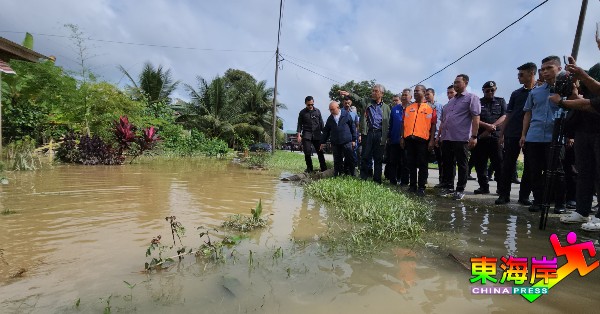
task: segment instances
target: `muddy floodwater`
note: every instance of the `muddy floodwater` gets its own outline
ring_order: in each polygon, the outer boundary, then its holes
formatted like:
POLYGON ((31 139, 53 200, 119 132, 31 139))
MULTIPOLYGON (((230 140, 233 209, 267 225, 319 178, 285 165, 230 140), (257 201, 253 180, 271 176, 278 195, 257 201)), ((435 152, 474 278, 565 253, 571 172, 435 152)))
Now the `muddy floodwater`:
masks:
MULTIPOLYGON (((110 307, 110 312, 167 313, 532 313, 596 312, 600 301, 600 269, 580 278, 576 271, 532 304, 519 295, 475 295, 471 293, 469 258, 479 256, 499 257, 508 255, 524 257, 555 256, 549 241, 550 234, 556 232, 564 245, 568 228, 551 216, 547 231, 538 231, 537 218, 523 207, 487 207, 467 202, 450 202, 431 195, 434 217, 423 242, 395 245, 372 257, 354 256, 339 250, 333 253, 319 239, 335 221, 324 206, 304 194, 302 186, 280 181, 281 173, 247 170, 226 161, 206 160, 147 161, 141 164, 110 167, 61 166, 34 172, 11 173, 9 185, 0 185, 0 210, 12 212, 0 217, 0 313, 101 313, 110 307), (216 228, 214 240, 225 234, 238 234, 219 226, 231 214, 248 214, 260 198, 269 221, 267 228, 252 232, 234 248, 228 249, 225 263, 207 263, 190 256, 167 270, 149 275, 143 272, 146 248, 153 237, 162 235, 164 243, 171 241, 170 228, 164 217, 175 215, 186 229, 183 244, 192 249, 201 245, 197 227, 216 228)), ((579 240, 592 241, 598 251, 598 235, 577 230, 579 240)), ((559 256, 559 266, 567 260, 559 256)))

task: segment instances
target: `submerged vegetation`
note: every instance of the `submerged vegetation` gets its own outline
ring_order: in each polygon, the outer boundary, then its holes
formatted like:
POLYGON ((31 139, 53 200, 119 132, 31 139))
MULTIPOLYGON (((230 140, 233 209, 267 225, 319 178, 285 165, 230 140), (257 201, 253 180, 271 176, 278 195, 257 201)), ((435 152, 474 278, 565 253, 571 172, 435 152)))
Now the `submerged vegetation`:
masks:
POLYGON ((329 205, 328 207, 333 214, 342 219, 340 230, 341 234, 334 235, 335 240, 344 239, 348 248, 360 250, 374 248, 386 243, 417 239, 425 230, 425 225, 431 216, 431 209, 421 201, 412 199, 389 188, 369 181, 358 180, 351 178, 338 177, 314 181, 305 186, 306 191, 312 196, 329 205))
POLYGON ((258 228, 266 227, 267 220, 262 217, 262 202, 260 199, 255 209, 251 209, 251 216, 238 214, 230 216, 226 221, 222 223, 223 227, 236 230, 242 232, 248 232, 258 228))

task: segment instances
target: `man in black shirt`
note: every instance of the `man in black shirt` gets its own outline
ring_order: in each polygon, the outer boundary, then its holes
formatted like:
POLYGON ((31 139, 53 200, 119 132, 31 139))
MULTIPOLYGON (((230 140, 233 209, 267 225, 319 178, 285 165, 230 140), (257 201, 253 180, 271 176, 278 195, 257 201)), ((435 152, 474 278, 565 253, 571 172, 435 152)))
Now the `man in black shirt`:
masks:
POLYGON ((327 169, 323 152, 320 147, 322 131, 324 125, 320 110, 314 107, 314 100, 312 96, 307 96, 305 99, 306 108, 302 109, 299 114, 297 128, 297 138, 302 144, 306 164, 307 168, 305 172, 313 172, 313 167, 311 155, 313 147, 316 151, 320 166, 320 170, 324 171, 327 169))
MULTIPOLYGON (((504 151, 502 171, 503 171, 498 184, 499 197, 494 203, 499 205, 508 203, 510 201, 511 181, 511 177, 515 170, 518 157, 522 151, 519 142, 522 133, 524 112, 523 109, 528 96, 530 92, 536 85, 535 75, 537 71, 537 67, 535 63, 529 62, 517 68, 518 72, 518 81, 524 86, 512 92, 506 111, 507 115, 500 136, 500 142, 504 147, 504 151)), ((529 198, 531 191, 531 185, 529 177, 529 159, 524 159, 524 169, 519 192, 519 203, 528 206, 532 204, 529 198)))
POLYGON ((487 173, 487 167, 488 157, 491 162, 491 166, 494 170, 497 177, 501 174, 502 149, 499 143, 499 132, 500 126, 505 120, 506 103, 504 98, 494 96, 497 88, 495 81, 488 81, 483 86, 484 97, 480 99, 481 109, 478 136, 478 143, 473 150, 472 156, 477 174, 478 183, 480 187, 473 192, 476 194, 490 194, 487 173))

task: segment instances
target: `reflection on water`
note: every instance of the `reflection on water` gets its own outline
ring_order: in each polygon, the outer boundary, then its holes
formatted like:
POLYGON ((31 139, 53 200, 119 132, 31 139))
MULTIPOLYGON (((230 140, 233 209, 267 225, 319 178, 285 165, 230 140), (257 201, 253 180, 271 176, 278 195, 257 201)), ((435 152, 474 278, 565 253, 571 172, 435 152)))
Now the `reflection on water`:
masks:
MULTIPOLYGON (((559 313, 568 310, 589 308, 598 298, 595 287, 599 276, 596 271, 583 278, 570 277, 532 305, 519 296, 473 296, 469 291, 471 274, 461 263, 468 264, 469 257, 511 255, 540 257, 552 253, 548 239, 550 231, 541 232, 534 228, 537 217, 517 208, 497 207, 479 207, 436 199, 434 246, 438 249, 428 249, 417 243, 411 246, 393 247, 372 258, 356 257, 340 252, 332 253, 317 240, 334 220, 328 216, 326 208, 304 194, 302 187, 279 181, 274 173, 245 170, 227 162, 206 160, 183 160, 116 167, 59 166, 45 171, 17 173, 9 186, 0 186, 0 210, 8 208, 17 213, 0 217, 0 244, 6 263, 0 260, 0 313, 38 312, 76 312, 75 301, 81 299, 79 311, 99 312, 107 305, 106 300, 111 295, 111 309, 126 312, 135 311, 143 313, 188 312, 228 313, 249 311, 298 313, 365 312, 463 313, 543 311, 559 313), (270 216, 267 229, 254 232, 231 253, 224 264, 206 264, 189 256, 180 264, 166 271, 148 276, 140 272, 146 259, 144 253, 150 239, 159 234, 167 239, 170 231, 163 217, 174 215, 187 229, 183 242, 190 248, 200 245, 196 227, 218 228, 227 215, 240 213, 247 214, 261 198, 264 213, 270 216), (10 278, 21 269, 25 270, 22 277, 10 278), (124 280, 137 285, 131 290, 124 284, 124 280), (254 252, 253 265, 249 265, 250 251, 254 252), (281 258, 274 254, 279 248, 284 252, 281 258), (449 251, 460 261, 448 258, 449 251)), ((590 235, 582 234, 582 240, 588 240, 590 235)), ((565 229, 558 234, 564 239, 565 229)))

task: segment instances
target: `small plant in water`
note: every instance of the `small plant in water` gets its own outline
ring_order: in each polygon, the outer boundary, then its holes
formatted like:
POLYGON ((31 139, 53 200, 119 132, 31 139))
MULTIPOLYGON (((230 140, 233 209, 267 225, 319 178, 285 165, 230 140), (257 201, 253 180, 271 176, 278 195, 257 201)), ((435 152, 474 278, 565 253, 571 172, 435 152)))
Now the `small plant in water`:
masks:
POLYGON ((0 212, 1 215, 9 215, 14 214, 17 212, 8 208, 6 208, 4 209, 0 212))
POLYGON ((105 305, 103 312, 105 314, 110 314, 111 312, 111 307, 110 303, 112 296, 112 294, 105 299, 104 298, 100 298, 101 302, 106 303, 106 307, 105 305))
POLYGON ((242 215, 238 214, 230 216, 227 219, 222 225, 223 227, 232 229, 243 232, 248 232, 253 230, 257 228, 262 228, 266 226, 267 220, 261 216, 262 212, 262 202, 260 199, 255 209, 251 209, 251 216, 242 215))

